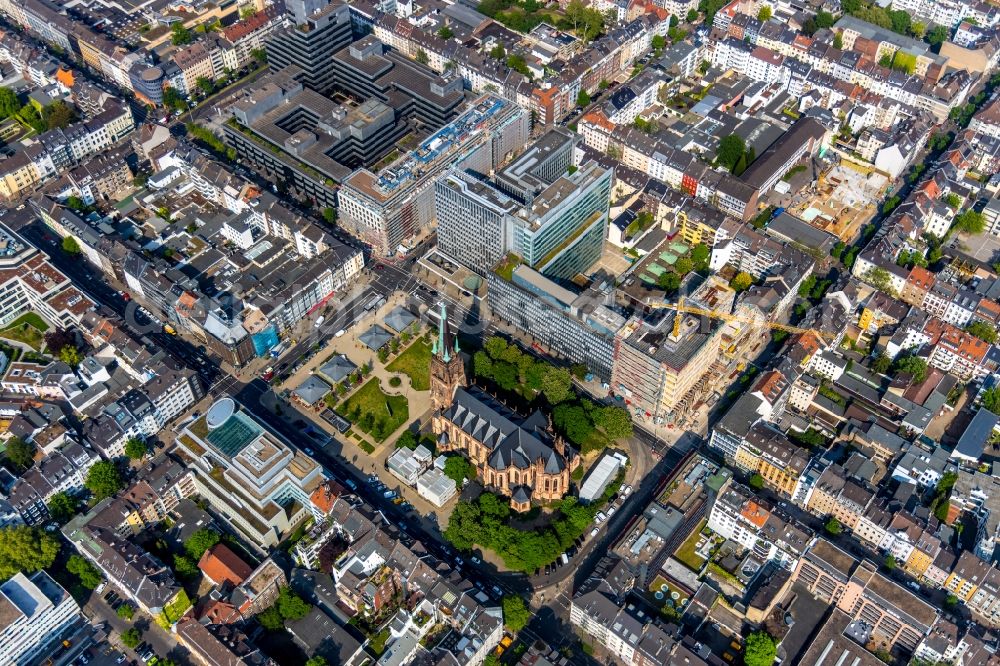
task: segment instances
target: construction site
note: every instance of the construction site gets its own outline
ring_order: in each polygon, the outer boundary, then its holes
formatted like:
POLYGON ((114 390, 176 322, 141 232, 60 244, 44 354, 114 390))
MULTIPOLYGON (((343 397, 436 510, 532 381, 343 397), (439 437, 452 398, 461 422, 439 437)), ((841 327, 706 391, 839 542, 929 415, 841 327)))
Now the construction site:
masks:
POLYGON ((874 218, 878 210, 872 202, 880 200, 889 183, 888 177, 873 168, 844 159, 838 164, 819 174, 814 184, 793 196, 788 211, 815 227, 836 236, 845 243, 853 242, 862 228, 874 218))

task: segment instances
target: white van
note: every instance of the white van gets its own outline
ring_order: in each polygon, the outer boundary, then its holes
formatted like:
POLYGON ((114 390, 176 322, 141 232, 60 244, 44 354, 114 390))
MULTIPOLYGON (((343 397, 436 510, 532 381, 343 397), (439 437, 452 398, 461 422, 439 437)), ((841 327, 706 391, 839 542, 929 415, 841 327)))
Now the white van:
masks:
POLYGON ((315 328, 319 328, 325 320, 325 316, 321 315, 316 321, 314 325, 315 328))

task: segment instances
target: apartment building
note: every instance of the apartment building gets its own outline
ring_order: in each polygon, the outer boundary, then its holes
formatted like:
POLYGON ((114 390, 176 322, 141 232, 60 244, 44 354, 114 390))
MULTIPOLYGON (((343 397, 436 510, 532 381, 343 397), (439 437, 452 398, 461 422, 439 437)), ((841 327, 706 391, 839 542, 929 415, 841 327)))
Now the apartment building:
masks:
POLYGON ((849 529, 855 529, 874 497, 874 493, 847 476, 842 467, 838 465, 830 465, 821 473, 808 498, 806 509, 819 516, 832 516, 849 529))
POLYGON ((0 586, 0 607, 4 607, 0 619, 0 664, 22 664, 35 663, 56 650, 59 642, 71 634, 77 624, 83 621, 80 608, 67 591, 44 571, 39 571, 29 576, 22 572, 18 572, 0 586))
POLYGON ((766 485, 787 497, 792 497, 809 462, 809 454, 794 444, 779 430, 763 422, 758 422, 751 426, 736 452, 734 459, 735 465, 751 474, 760 474, 766 485))
POLYGON ((730 480, 720 490, 708 514, 707 527, 717 534, 738 543, 764 561, 772 561, 787 569, 791 569, 808 546, 811 540, 810 531, 805 527, 771 509, 766 508, 747 487, 730 480))
POLYGON ((175 451, 194 474, 195 486, 202 497, 252 546, 262 552, 275 545, 293 528, 316 512, 310 496, 323 479, 322 468, 316 461, 289 444, 231 398, 226 397, 217 400, 204 415, 191 422, 177 435, 175 451))
POLYGON ((50 263, 45 255, 6 227, 0 225, 0 245, 5 249, 0 256, 0 325, 5 325, 26 312, 33 311, 55 325, 68 328, 79 323, 84 315, 94 307, 94 303, 73 285, 72 281, 50 263))
POLYGON ((144 439, 155 436, 171 421, 194 405, 204 397, 205 393, 198 375, 189 369, 173 367, 166 362, 161 363, 142 385, 127 392, 119 398, 104 405, 100 412, 84 424, 84 438, 107 458, 116 458, 124 455, 125 442, 132 438, 144 439))
POLYGON ((100 459, 93 450, 74 441, 70 440, 66 446, 42 458, 17 479, 10 491, 7 499, 28 525, 39 525, 49 520, 48 501, 58 493, 66 493, 72 496, 80 496, 85 490, 84 482, 89 468, 100 459))

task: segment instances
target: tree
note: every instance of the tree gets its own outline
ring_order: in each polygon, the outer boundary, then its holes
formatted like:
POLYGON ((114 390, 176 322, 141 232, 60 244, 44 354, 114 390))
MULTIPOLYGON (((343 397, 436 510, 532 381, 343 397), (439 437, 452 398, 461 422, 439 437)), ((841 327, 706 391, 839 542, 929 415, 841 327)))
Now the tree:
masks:
POLYGON ((886 269, 877 266, 871 268, 864 274, 863 279, 880 291, 887 293, 892 293, 891 282, 891 277, 886 269))
POLYGON ((613 440, 623 439, 632 436, 633 432, 633 427, 628 411, 624 408, 613 405, 601 407, 592 411, 591 414, 595 425, 603 430, 608 437, 613 440))
POLYGON ((305 666, 327 666, 327 661, 322 655, 317 655, 312 657, 305 662, 305 666))
POLYGON ((935 26, 925 37, 926 41, 933 47, 939 47, 945 41, 949 39, 950 35, 950 31, 944 26, 935 26))
POLYGON ((461 455, 452 455, 445 460, 444 474, 455 482, 456 488, 460 489, 465 479, 474 477, 476 473, 472 464, 461 455))
POLYGON ((692 248, 691 255, 691 260, 693 261, 695 269, 699 271, 708 270, 711 252, 707 245, 703 243, 699 243, 692 248))
POLYGON ((202 76, 196 78, 196 86, 207 96, 212 94, 215 90, 215 86, 214 82, 210 79, 206 77, 202 76))
POLYGON ((80 247, 75 239, 71 236, 67 236, 63 238, 61 247, 64 252, 70 255, 77 255, 81 253, 80 247))
POLYGON ((817 27, 821 29, 825 28, 829 28, 834 25, 836 17, 831 13, 821 9, 816 15, 814 19, 817 27))
POLYGON ((263 49, 260 48, 256 49, 252 49, 250 52, 251 56, 258 62, 258 65, 263 65, 267 64, 267 52, 263 49))
POLYGON ((134 626, 121 633, 121 641, 128 648, 133 649, 139 645, 141 641, 141 632, 138 628, 134 626))
POLYGON ((73 332, 64 328, 55 328, 45 333, 44 337, 46 346, 50 350, 59 350, 68 345, 75 345, 76 341, 73 332))
POLYGON ((927 364, 926 360, 920 357, 912 355, 907 355, 897 358, 892 367, 895 374, 905 373, 911 375, 913 383, 919 384, 924 381, 927 375, 927 364))
POLYGON ((445 40, 449 39, 454 36, 454 32, 452 30, 449 26, 445 25, 440 28, 437 32, 437 36, 445 40))
POLYGON ((0 581, 5 581, 18 572, 29 573, 52 566, 60 547, 56 538, 40 529, 23 525, 0 528, 0 581))
POLYGON ((7 442, 5 451, 8 459, 20 470, 24 470, 32 466, 36 449, 35 445, 16 436, 12 436, 7 442))
POLYGON ((734 276, 730 282, 730 287, 734 289, 735 291, 740 292, 747 290, 752 286, 754 282, 752 276, 745 272, 739 272, 734 276))
POLYGON ((194 561, 198 561, 206 551, 217 544, 221 539, 220 535, 215 531, 207 528, 201 528, 194 533, 184 544, 185 551, 194 561))
POLYGON ((694 262, 690 259, 686 257, 681 257, 677 259, 673 268, 679 275, 685 275, 694 269, 694 262))
POLYGON ((764 478, 758 473, 754 473, 750 478, 748 482, 749 486, 755 490, 759 490, 763 488, 764 484, 764 478))
POLYGON ((1000 415, 1000 388, 992 387, 983 392, 982 403, 984 407, 995 414, 1000 415))
POLYGON ((675 271, 666 271, 657 278, 657 286, 665 291, 667 295, 672 295, 678 290, 681 284, 681 278, 675 271))
POLYGON ((174 554, 173 567, 175 573, 181 578, 188 579, 194 579, 202 574, 196 563, 190 558, 184 555, 178 554, 174 554))
POLYGON ((36 131, 40 133, 45 131, 47 128, 38 110, 31 103, 23 106, 16 116, 36 131))
POLYGON ((61 524, 65 523, 77 513, 78 501, 72 496, 65 492, 58 492, 49 499, 47 506, 50 515, 52 519, 61 524))
POLYGON ((178 46, 186 45, 191 43, 193 39, 191 32, 179 21, 171 25, 171 41, 173 45, 178 46))
POLYGON ((516 633, 525 627, 530 620, 531 614, 522 597, 515 595, 505 595, 502 599, 503 620, 506 627, 512 632, 516 633))
POLYGON ((985 229, 985 219, 982 213, 977 212, 971 209, 968 209, 955 216, 952 228, 960 232, 972 235, 981 234, 985 229))
POLYGON ((691 9, 687 12, 686 19, 686 23, 694 23, 698 18, 698 11, 695 9, 691 9))
POLYGON ((113 496, 125 486, 117 467, 112 461, 98 461, 88 471, 84 485, 94 496, 97 501, 113 496))
POLYGON ((66 345, 60 349, 59 354, 60 360, 73 368, 77 368, 82 360, 79 350, 74 345, 66 345))
POLYGON ((75 110, 62 100, 57 100, 45 106, 42 110, 42 118, 48 130, 60 128, 64 128, 71 124, 76 118, 75 110))
POLYGON ((870 365, 870 369, 874 372, 880 374, 885 374, 889 369, 892 363, 891 359, 886 354, 881 354, 873 359, 870 365))
POLYGON ((336 223, 337 219, 337 210, 331 207, 328 207, 323 209, 322 215, 325 222, 332 225, 336 223))
POLYGON ((17 96, 10 88, 4 87, 0 87, 0 119, 6 119, 15 115, 22 109, 17 96))
POLYGON ((651 47, 655 53, 659 54, 663 51, 666 46, 666 40, 664 36, 660 35, 654 35, 651 39, 651 47))
POLYGON ((427 53, 422 49, 418 49, 418 50, 415 56, 415 59, 418 63, 426 65, 429 63, 429 57, 427 53))
POLYGON ((300 619, 309 613, 311 606, 287 586, 281 588, 276 605, 283 620, 296 620, 300 619))
POLYGON ((503 43, 499 43, 490 50, 490 56, 498 60, 502 61, 506 59, 506 51, 503 43))
POLYGON ((735 166, 742 156, 745 160, 746 147, 745 142, 739 135, 731 134, 721 139, 717 150, 716 159, 716 163, 727 168, 730 172, 735 166))
POLYGON ((257 14, 257 9, 253 6, 244 6, 240 11, 240 19, 245 20, 251 18, 257 14))
POLYGON ((276 607, 272 606, 259 613, 256 617, 261 626, 268 631, 278 631, 283 629, 284 625, 283 620, 280 613, 276 607))
POLYGON ((127 603, 123 603, 116 612, 117 616, 126 620, 130 620, 134 617, 135 609, 131 604, 127 603))
POLYGON ((541 391, 551 405, 556 405, 570 398, 572 394, 572 379, 568 370, 564 368, 549 367, 542 379, 542 386, 541 391))
POLYGON ((127 439, 124 450, 125 454, 130 458, 136 460, 140 460, 145 457, 148 452, 148 447, 144 441, 135 437, 127 439))
POLYGON ((762 5, 758 12, 757 19, 762 22, 768 21, 772 16, 772 8, 768 5, 762 5))
POLYGON ((745 666, 771 666, 774 662, 776 655, 776 647, 774 639, 766 631, 757 631, 752 633, 748 636, 744 645, 744 662, 745 666))
POLYGON ((897 569, 897 562, 895 557, 891 554, 886 556, 884 561, 885 567, 890 571, 897 569))
POLYGON ((578 94, 576 101, 577 106, 582 107, 586 107, 591 103, 591 99, 589 95, 585 89, 581 88, 578 94))
POLYGON ((68 560, 66 566, 67 571, 74 574, 80 581, 81 585, 90 590, 96 589, 102 581, 102 577, 100 571, 87 560, 78 555, 72 555, 68 560))
POLYGON ((997 342, 997 332, 996 328, 982 321, 977 320, 966 326, 966 331, 982 340, 991 344, 997 342))
POLYGON ((825 531, 829 534, 834 536, 838 535, 842 533, 842 527, 840 522, 836 517, 831 517, 824 526, 825 531))
POLYGON ((844 47, 843 42, 842 31, 837 31, 834 36, 833 43, 834 48, 842 50, 844 47))

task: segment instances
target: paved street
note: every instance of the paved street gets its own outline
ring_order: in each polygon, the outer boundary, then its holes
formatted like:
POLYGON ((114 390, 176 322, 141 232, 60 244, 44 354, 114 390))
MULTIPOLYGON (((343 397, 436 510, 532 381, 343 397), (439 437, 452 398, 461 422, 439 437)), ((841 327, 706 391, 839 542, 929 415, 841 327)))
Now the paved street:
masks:
MULTIPOLYGON (((110 628, 111 641, 130 658, 141 665, 142 661, 134 651, 125 647, 119 639, 121 633, 134 626, 142 631, 142 640, 151 646, 157 655, 170 658, 185 666, 191 663, 187 649, 178 645, 174 637, 153 622, 148 616, 137 613, 131 621, 122 618, 104 601, 103 595, 116 588, 108 586, 100 594, 92 593, 83 608, 85 615, 106 622, 110 628)), ((116 590, 121 597, 121 590, 116 590)))

